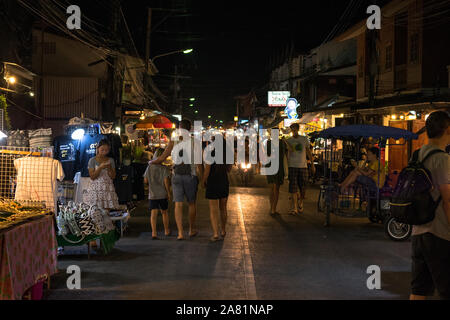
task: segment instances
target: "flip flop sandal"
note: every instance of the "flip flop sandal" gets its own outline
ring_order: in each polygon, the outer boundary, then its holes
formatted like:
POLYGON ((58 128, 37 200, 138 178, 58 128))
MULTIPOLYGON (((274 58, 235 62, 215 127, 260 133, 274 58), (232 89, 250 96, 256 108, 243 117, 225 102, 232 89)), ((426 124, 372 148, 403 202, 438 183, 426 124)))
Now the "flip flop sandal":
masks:
POLYGON ((158 240, 160 239, 156 236, 152 236, 152 240, 158 240))
POLYGON ((216 242, 221 240, 220 237, 211 237, 210 240, 210 242, 216 242))
POLYGON ((198 231, 195 231, 195 232, 189 235, 189 237, 194 237, 198 235, 198 231))

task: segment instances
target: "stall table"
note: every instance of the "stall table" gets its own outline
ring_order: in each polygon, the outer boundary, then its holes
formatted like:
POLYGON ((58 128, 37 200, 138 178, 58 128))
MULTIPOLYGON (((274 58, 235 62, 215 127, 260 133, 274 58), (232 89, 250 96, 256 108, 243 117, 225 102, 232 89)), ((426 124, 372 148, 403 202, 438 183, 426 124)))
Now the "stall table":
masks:
POLYGON ((44 216, 39 218, 0 232, 0 300, 16 300, 21 299, 26 291, 31 288, 41 279, 45 277, 49 278, 57 272, 57 244, 55 235, 54 220, 54 216, 44 216))

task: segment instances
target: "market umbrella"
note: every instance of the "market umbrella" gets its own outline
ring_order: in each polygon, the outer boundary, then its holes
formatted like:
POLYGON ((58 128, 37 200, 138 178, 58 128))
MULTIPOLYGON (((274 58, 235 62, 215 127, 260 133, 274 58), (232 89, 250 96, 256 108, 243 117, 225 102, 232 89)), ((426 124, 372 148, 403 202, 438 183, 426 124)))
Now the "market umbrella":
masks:
POLYGON ((136 124, 136 129, 169 129, 173 127, 173 123, 166 117, 161 115, 157 115, 150 117, 140 121, 136 124))

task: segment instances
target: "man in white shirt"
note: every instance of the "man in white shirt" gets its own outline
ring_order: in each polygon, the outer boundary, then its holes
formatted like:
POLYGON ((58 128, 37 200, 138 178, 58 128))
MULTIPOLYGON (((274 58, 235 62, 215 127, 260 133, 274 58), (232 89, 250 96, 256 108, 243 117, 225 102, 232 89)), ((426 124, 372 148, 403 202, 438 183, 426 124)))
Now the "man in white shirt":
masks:
POLYGON ((299 124, 295 123, 290 126, 292 133, 292 137, 286 140, 287 147, 289 152, 288 155, 288 168, 289 190, 293 204, 293 209, 291 212, 292 215, 298 215, 303 213, 303 201, 306 195, 306 187, 308 180, 308 166, 307 159, 311 160, 311 165, 312 173, 315 174, 315 169, 313 159, 311 152, 309 139, 305 136, 299 136, 299 124))

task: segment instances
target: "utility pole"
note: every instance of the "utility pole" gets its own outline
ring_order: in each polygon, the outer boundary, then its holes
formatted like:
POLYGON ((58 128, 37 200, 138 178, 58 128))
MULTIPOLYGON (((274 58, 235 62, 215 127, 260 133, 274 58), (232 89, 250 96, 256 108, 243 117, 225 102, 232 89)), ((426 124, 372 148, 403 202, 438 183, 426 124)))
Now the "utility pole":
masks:
POLYGON ((148 17, 147 21, 146 38, 146 42, 145 59, 146 71, 147 73, 149 69, 150 51, 150 42, 151 26, 152 12, 152 8, 148 8, 148 17))
MULTIPOLYGON (((106 89, 107 91, 106 104, 103 110, 102 115, 103 120, 110 121, 114 120, 116 112, 117 99, 116 94, 116 89, 118 85, 115 82, 115 72, 116 58, 112 56, 108 56, 106 60, 108 61, 107 68, 107 85, 106 89)), ((111 34, 113 39, 117 39, 118 31, 119 15, 120 1, 114 0, 110 2, 111 8, 111 15, 110 26, 111 34)), ((121 105, 121 100, 118 104, 121 105)))
POLYGON ((174 92, 173 96, 174 106, 174 111, 178 109, 178 69, 177 65, 175 65, 174 80, 174 92))

